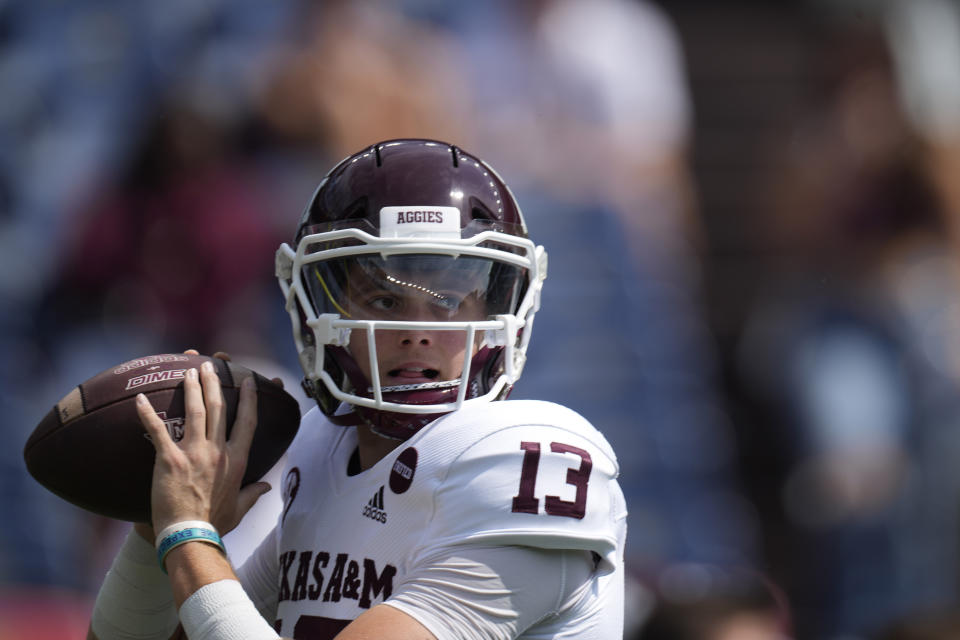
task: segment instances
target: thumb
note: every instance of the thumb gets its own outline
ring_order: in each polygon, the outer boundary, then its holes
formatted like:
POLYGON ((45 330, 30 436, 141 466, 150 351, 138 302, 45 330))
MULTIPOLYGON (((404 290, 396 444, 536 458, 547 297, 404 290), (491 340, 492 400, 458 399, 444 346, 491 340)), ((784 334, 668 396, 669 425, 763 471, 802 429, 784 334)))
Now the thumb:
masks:
POLYGON ((240 519, 252 508, 259 498, 271 490, 271 485, 265 482, 254 482, 240 490, 238 497, 238 515, 240 519))

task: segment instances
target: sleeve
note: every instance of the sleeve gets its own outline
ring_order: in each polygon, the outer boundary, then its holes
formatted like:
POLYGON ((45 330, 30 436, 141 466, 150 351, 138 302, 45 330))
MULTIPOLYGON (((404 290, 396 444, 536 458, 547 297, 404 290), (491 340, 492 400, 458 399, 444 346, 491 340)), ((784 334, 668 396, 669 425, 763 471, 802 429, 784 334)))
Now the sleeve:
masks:
POLYGON ((145 640, 166 640, 177 629, 178 621, 172 592, 168 578, 160 569, 153 546, 131 530, 108 572, 97 596, 91 618, 91 632, 101 640, 107 640, 136 637, 145 640))
POLYGON ((437 639, 490 640, 511 640, 538 622, 554 614, 578 595, 593 574, 594 565, 590 554, 580 551, 548 550, 514 546, 477 547, 463 546, 451 548, 415 567, 391 598, 384 603, 408 614, 427 628, 437 639))
POLYGON ((277 543, 277 529, 274 528, 239 568, 236 572, 241 585, 256 607, 261 616, 272 623, 276 619, 278 603, 278 591, 277 587, 279 571, 277 543))
POLYGON ((607 573, 616 567, 625 535, 626 506, 616 478, 619 470, 610 447, 594 429, 541 426, 513 426, 496 431, 468 447, 450 464, 435 493, 433 514, 421 538, 425 543, 422 553, 431 554, 438 548, 465 542, 492 545, 520 545, 550 549, 590 550, 604 559, 603 568, 607 573))

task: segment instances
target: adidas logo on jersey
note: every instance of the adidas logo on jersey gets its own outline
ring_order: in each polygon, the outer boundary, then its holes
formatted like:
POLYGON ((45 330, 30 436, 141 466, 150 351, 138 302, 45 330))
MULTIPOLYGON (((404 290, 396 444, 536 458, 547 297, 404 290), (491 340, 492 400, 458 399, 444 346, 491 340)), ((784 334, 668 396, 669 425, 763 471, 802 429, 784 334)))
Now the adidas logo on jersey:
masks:
POLYGON ((384 489, 382 485, 378 490, 363 508, 362 514, 367 517, 382 523, 386 523, 387 519, 387 514, 384 508, 384 503, 383 499, 384 489))

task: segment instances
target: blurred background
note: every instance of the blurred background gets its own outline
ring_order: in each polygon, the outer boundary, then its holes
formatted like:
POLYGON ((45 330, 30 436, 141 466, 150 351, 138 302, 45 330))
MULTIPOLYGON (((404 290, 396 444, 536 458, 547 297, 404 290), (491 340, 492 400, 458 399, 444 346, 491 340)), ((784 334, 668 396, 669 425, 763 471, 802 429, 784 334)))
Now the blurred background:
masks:
POLYGON ((550 252, 550 272, 527 368, 513 395, 559 401, 591 418, 617 449, 629 507, 627 640, 868 639, 960 638, 960 105, 960 2, 953 0, 642 1, 638 0, 315 0, 170 0, 160 3, 114 0, 0 0, 0 435, 0 640, 83 637, 95 592, 128 525, 85 514, 48 493, 28 476, 22 460, 22 444, 42 416, 79 381, 134 356, 192 348, 227 351, 240 363, 283 378, 297 394, 298 367, 273 268, 273 251, 294 233, 299 214, 327 167, 375 140, 412 135, 449 140, 491 162, 515 190, 534 238, 550 252))

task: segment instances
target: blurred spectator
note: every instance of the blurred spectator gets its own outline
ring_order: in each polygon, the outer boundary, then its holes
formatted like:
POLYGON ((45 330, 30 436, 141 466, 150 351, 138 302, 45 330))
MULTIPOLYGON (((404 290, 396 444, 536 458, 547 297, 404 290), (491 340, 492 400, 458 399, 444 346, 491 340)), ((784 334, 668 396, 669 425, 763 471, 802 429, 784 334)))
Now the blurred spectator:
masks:
POLYGON ((783 169, 781 181, 772 187, 765 247, 771 257, 768 290, 745 327, 740 356, 745 385, 765 412, 770 455, 782 460, 787 472, 779 480, 779 505, 766 505, 771 558, 795 606, 798 637, 829 638, 870 633, 913 610, 955 602, 958 596, 957 515, 960 482, 955 463, 960 445, 954 422, 960 403, 956 363, 952 358, 960 334, 951 319, 960 302, 959 258, 948 240, 949 218, 927 172, 925 148, 903 113, 887 41, 874 20, 840 24, 833 39, 817 49, 823 91, 815 95, 807 115, 778 142, 774 162, 783 169))
POLYGON ((72 218, 70 240, 66 243, 59 279, 48 297, 58 329, 50 332, 62 350, 69 336, 62 329, 62 318, 69 318, 70 331, 82 329, 86 323, 112 330, 129 326, 150 336, 152 350, 193 346, 207 353, 217 350, 271 353, 270 309, 260 301, 273 291, 272 254, 281 239, 268 211, 268 197, 263 182, 233 148, 238 134, 223 113, 211 111, 200 95, 176 94, 148 129, 125 177, 92 197, 90 204, 72 218), (225 337, 223 331, 242 332, 242 336, 225 337))
POLYGON ((20 640, 27 638, 34 640, 72 640, 86 637, 90 614, 93 608, 93 595, 82 595, 66 590, 55 588, 42 589, 21 587, 17 589, 0 589, 0 640, 20 640))
POLYGON ((952 243, 960 245, 960 188, 956 179, 960 165, 960 75, 957 62, 960 58, 960 5, 953 0, 896 0, 888 4, 883 14, 885 27, 894 55, 895 69, 901 100, 910 123, 924 142, 926 159, 925 165, 948 213, 947 217, 952 243))
MULTIPOLYGON (((275 359, 278 346, 287 343, 272 272, 273 252, 282 239, 268 212, 269 192, 261 177, 255 174, 236 146, 246 113, 242 110, 225 112, 204 93, 181 89, 170 94, 145 132, 127 173, 82 203, 70 220, 70 239, 64 244, 59 274, 45 298, 36 329, 44 347, 55 357, 56 367, 49 375, 49 386, 63 394, 75 384, 112 365, 140 355, 195 348, 206 354, 219 351, 275 359)), ((74 514, 101 544, 95 552, 80 556, 76 582, 84 587, 98 582, 126 528, 122 524, 83 514, 74 514)))
MULTIPOLYGON (((194 347, 208 353, 219 350, 261 355, 275 351, 283 320, 272 275, 272 253, 281 240, 269 218, 262 183, 236 155, 222 113, 204 112, 202 105, 179 96, 160 112, 124 180, 105 188, 89 202, 81 201, 74 216, 69 216, 70 240, 54 252, 59 269, 32 324, 33 350, 19 366, 42 366, 31 374, 38 383, 20 398, 22 442, 43 413, 74 385, 109 366, 140 355, 194 347)), ((10 518, 26 508, 31 514, 16 518, 5 534, 21 553, 0 564, 5 576, 40 584, 50 582, 83 590, 97 585, 122 535, 122 524, 91 516, 46 493, 26 476, 18 445, 5 475, 2 509, 10 518), (89 540, 97 540, 92 550, 83 549, 89 540), (63 530, 74 530, 74 536, 63 536, 63 530)))
MULTIPOLYGON (((202 102, 219 110, 204 116, 224 125, 222 105, 240 107, 263 67, 263 51, 277 34, 292 1, 170 2, 159 8, 113 0, 79 3, 44 2, 0 3, 0 83, 6 90, 0 113, 0 260, 0 402, 5 437, 15 445, 0 450, 0 517, 6 524, 0 534, 0 585, 50 585, 83 591, 102 578, 101 551, 109 561, 114 523, 94 518, 50 494, 26 475, 21 446, 37 421, 74 384, 122 359, 161 348, 183 348, 208 338, 222 349, 232 342, 262 351, 262 315, 259 310, 271 310, 286 333, 286 320, 274 304, 260 305, 245 285, 235 287, 250 260, 234 258, 234 277, 217 272, 220 286, 235 301, 231 314, 251 323, 231 325, 257 329, 242 336, 200 336, 172 333, 183 307, 164 307, 147 324, 141 322, 156 309, 136 306, 151 300, 185 303, 156 272, 184 267, 161 251, 145 251, 146 244, 117 244, 118 235, 134 240, 162 236, 164 222, 145 214, 158 216, 160 175, 153 175, 155 191, 138 203, 130 191, 120 198, 116 170, 142 138, 141 131, 173 84, 189 77, 206 92, 202 102), (98 205, 102 216, 82 239, 70 236, 91 220, 98 205), (105 197, 95 205, 89 201, 94 192, 105 197), (115 196, 107 212, 106 191, 115 196), (109 248, 109 255, 96 255, 100 248, 109 248), (149 273, 157 281, 143 284, 149 273), (125 206, 130 218, 118 213, 125 206)), ((237 224, 257 233, 272 224, 260 208, 251 228, 249 213, 257 204, 240 200, 237 224)), ((261 275, 269 282, 271 250, 248 245, 236 249, 255 251, 267 261, 261 275)), ((195 247, 203 256, 223 245, 195 247)), ((182 138, 171 146, 189 147, 192 141, 182 138)), ((15 602, 16 593, 4 592, 3 600, 15 602)), ((252 183, 239 185, 241 194, 250 192, 252 183)), ((202 277, 215 275, 204 263, 202 277)), ((186 199, 185 179, 178 198, 186 199)), ((181 159, 197 159, 195 150, 181 159)), ((141 188, 149 180, 140 173, 141 188)), ((169 199, 163 206, 180 207, 169 199)))
POLYGON ((741 575, 734 579, 729 574, 723 589, 712 590, 690 597, 683 601, 661 602, 638 633, 626 636, 627 640, 787 640, 789 623, 782 599, 761 581, 741 575))
POLYGON ((313 144, 313 153, 327 154, 333 163, 373 141, 407 137, 435 138, 461 144, 470 127, 467 110, 469 93, 457 47, 447 35, 428 24, 411 19, 402 13, 398 2, 350 2, 346 0, 331 0, 316 4, 303 4, 296 46, 286 48, 262 96, 263 116, 276 136, 289 144, 313 144))
POLYGON ((960 612, 955 609, 914 614, 891 624, 880 633, 874 636, 874 640, 953 640, 960 636, 960 612))

